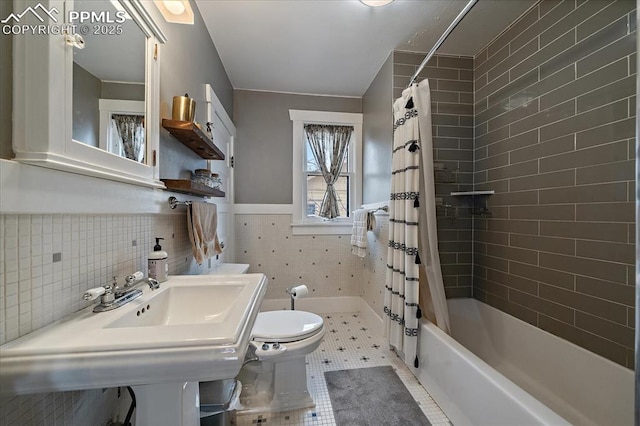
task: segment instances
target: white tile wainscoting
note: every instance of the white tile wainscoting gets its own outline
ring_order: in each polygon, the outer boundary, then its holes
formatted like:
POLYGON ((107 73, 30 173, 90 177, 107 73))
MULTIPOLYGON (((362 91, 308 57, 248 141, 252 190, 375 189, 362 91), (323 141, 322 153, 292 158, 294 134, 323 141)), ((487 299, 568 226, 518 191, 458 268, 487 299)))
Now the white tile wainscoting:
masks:
POLYGON ((236 262, 251 264, 249 272, 261 272, 267 275, 269 283, 266 299, 287 299, 285 289, 291 285, 304 284, 309 287, 309 297, 330 297, 357 296, 362 297, 375 311, 382 312, 384 282, 386 271, 386 259, 388 239, 388 214, 378 213, 376 217, 377 227, 368 233, 367 255, 364 259, 351 254, 350 235, 293 235, 291 229, 292 216, 288 214, 236 214, 235 226, 236 248, 236 262))

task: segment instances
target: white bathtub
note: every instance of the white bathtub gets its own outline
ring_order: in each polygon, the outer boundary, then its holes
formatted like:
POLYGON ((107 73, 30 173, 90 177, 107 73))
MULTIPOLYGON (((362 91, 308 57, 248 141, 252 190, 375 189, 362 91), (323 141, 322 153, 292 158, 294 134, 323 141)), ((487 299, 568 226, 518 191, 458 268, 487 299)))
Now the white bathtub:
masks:
POLYGON ((449 302, 453 339, 428 321, 421 322, 420 339, 420 367, 414 373, 455 425, 492 425, 562 425, 570 423, 578 425, 633 425, 634 376, 632 371, 541 330, 474 299, 454 299, 449 302))

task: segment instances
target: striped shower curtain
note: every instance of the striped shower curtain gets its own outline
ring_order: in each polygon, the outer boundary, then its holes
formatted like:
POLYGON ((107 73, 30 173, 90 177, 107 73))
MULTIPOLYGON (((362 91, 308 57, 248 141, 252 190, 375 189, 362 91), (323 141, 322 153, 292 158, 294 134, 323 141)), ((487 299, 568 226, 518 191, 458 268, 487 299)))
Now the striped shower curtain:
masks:
POLYGON ((403 354, 406 363, 418 368, 418 327, 421 310, 419 304, 419 285, 420 267, 424 270, 428 286, 422 286, 429 294, 430 306, 423 307, 434 314, 436 325, 449 333, 449 320, 437 246, 437 235, 435 205, 435 188, 433 174, 433 151, 431 121, 431 106, 429 85, 427 79, 404 90, 401 97, 394 102, 394 136, 392 160, 392 178, 389 211, 390 221, 384 301, 385 321, 385 331, 391 345, 398 353, 403 354))

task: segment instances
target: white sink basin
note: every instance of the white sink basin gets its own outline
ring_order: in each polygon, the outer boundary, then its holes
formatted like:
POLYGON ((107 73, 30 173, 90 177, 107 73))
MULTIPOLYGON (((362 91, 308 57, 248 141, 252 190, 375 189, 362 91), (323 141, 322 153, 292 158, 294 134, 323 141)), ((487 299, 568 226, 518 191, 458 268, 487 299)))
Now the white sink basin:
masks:
POLYGON ((232 282, 222 285, 184 285, 171 287, 153 297, 153 305, 149 304, 149 308, 140 316, 137 311, 131 311, 111 323, 104 328, 138 327, 208 324, 219 324, 228 319, 229 314, 235 303, 246 288, 242 283, 232 282))
POLYGON ((145 288, 142 296, 124 306, 108 312, 96 313, 89 307, 46 327, 0 347, 0 391, 4 394, 19 394, 186 381, 201 381, 233 378, 238 374, 247 348, 252 328, 266 290, 267 280, 263 274, 172 276, 155 291, 145 288))

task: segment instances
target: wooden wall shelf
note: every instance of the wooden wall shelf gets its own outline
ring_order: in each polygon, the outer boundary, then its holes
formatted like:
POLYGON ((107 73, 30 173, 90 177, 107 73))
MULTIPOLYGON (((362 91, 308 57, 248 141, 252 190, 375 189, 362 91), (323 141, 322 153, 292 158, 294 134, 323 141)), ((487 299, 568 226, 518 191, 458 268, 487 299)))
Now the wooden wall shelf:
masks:
POLYGON ((162 126, 173 136, 179 141, 188 147, 202 158, 210 160, 224 160, 226 155, 218 148, 208 135, 192 122, 163 119, 162 126))
POLYGON ((184 179, 161 179, 164 183, 168 190, 193 195, 209 197, 225 197, 225 192, 218 189, 215 189, 199 183, 184 179))

